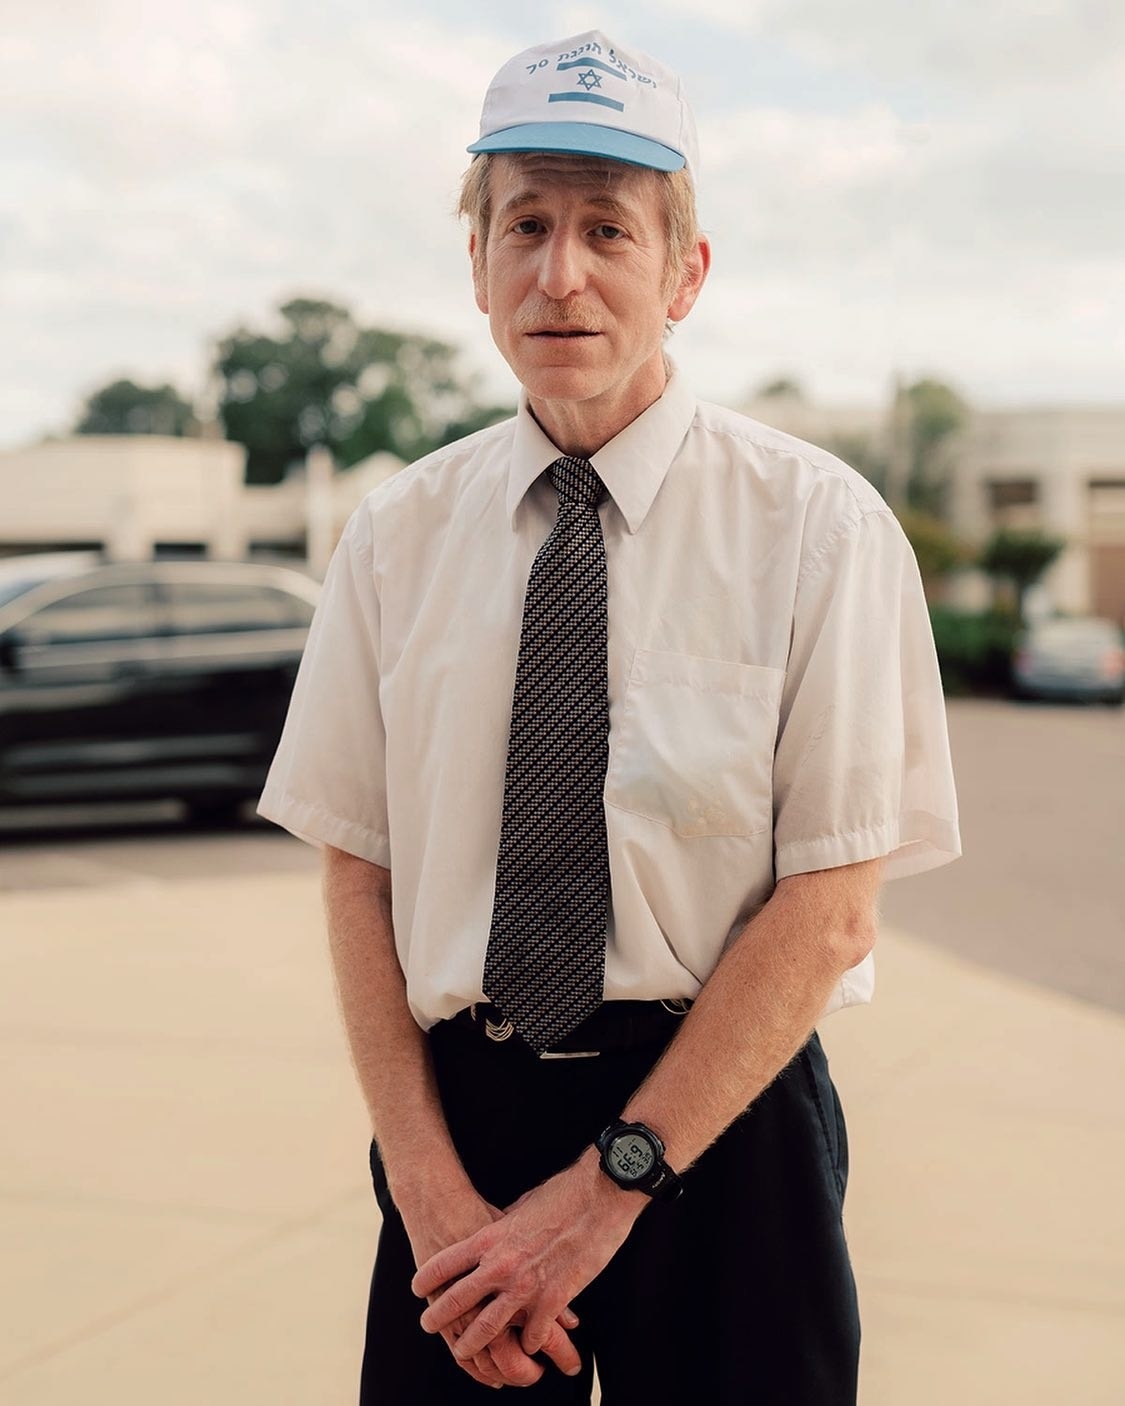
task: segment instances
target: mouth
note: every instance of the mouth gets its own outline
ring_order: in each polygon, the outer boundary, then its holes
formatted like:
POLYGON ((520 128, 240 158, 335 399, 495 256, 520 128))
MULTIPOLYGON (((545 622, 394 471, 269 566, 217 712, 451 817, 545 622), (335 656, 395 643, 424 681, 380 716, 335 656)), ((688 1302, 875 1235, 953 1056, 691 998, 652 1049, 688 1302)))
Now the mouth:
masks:
POLYGON ((572 339, 587 338, 599 335, 598 333, 574 328, 552 328, 548 327, 535 330, 527 335, 536 338, 551 338, 572 339))

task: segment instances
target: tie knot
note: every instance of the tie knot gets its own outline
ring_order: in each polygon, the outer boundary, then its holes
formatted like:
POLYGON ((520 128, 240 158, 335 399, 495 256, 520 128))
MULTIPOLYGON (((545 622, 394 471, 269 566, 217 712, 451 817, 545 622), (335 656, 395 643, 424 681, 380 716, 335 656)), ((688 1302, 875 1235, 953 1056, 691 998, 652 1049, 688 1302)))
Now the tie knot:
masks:
POLYGON ((552 463, 547 470, 551 482, 561 500, 584 506, 595 506, 600 499, 604 486, 592 464, 588 459, 568 456, 563 456, 552 463))

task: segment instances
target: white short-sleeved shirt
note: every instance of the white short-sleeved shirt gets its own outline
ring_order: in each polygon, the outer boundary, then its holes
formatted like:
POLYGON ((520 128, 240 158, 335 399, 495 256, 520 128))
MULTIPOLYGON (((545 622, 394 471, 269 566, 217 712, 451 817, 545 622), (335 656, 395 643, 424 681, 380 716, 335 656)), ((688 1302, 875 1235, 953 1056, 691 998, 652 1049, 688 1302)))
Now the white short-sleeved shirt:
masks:
MULTIPOLYGON (((607 554, 610 750, 605 796, 612 888, 605 999, 694 997, 733 937, 784 876, 886 856, 888 878, 934 867, 959 854, 957 816, 943 701, 929 620, 913 554, 889 508, 863 478, 826 452, 723 408, 697 402, 681 377, 673 375, 662 397, 592 458, 609 492, 600 509, 607 554)), ((331 845, 393 870, 394 935, 412 1011, 423 1028, 478 1000, 492 908, 508 730, 524 593, 533 557, 553 524, 558 500, 542 472, 560 454, 522 403, 517 417, 430 455, 371 492, 353 513, 332 560, 259 811, 309 842, 331 845)), ((874 973, 870 956, 840 981, 826 1009, 870 1000, 874 973)))

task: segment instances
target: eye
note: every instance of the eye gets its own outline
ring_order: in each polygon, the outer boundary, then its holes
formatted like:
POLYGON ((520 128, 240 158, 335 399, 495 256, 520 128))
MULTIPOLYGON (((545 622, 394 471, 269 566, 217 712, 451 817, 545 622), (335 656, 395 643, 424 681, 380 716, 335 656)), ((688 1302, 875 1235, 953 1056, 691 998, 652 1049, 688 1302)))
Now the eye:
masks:
POLYGON ((519 235, 532 235, 536 233, 540 230, 541 226, 539 221, 532 217, 524 217, 513 224, 512 228, 513 232, 519 235))
POLYGON ((626 238, 625 233, 621 228, 611 224, 601 224, 595 227, 595 232, 599 237, 612 242, 626 238))

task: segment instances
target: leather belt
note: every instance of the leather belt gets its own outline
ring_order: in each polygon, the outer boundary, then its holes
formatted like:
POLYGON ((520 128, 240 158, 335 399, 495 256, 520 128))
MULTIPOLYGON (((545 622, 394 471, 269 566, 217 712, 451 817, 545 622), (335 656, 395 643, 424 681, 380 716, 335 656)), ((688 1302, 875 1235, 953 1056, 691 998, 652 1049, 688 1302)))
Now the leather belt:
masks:
MULTIPOLYGON (((551 1049, 539 1054, 540 1059, 583 1058, 669 1040, 693 1002, 685 999, 648 1001, 624 1000, 606 1002, 551 1049)), ((496 1044, 507 1044, 529 1055, 533 1053, 496 1006, 486 1003, 479 1003, 460 1011, 446 1023, 496 1044)))

